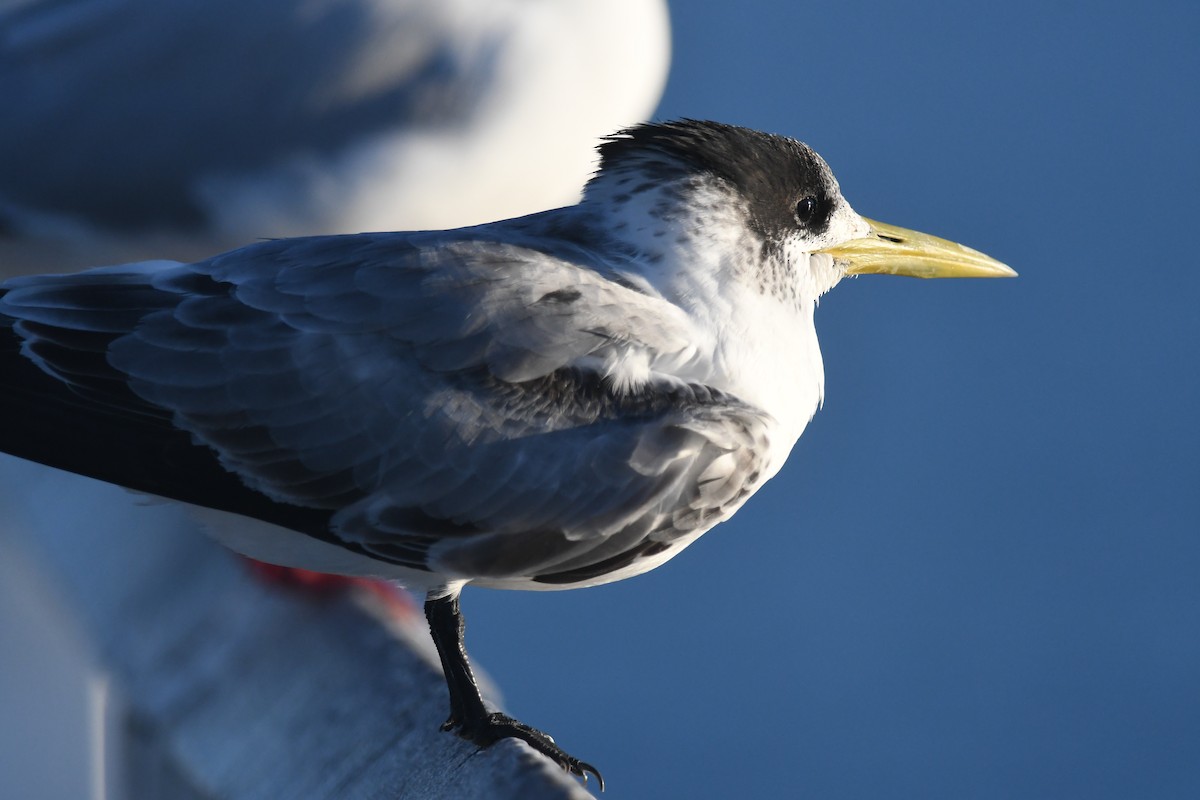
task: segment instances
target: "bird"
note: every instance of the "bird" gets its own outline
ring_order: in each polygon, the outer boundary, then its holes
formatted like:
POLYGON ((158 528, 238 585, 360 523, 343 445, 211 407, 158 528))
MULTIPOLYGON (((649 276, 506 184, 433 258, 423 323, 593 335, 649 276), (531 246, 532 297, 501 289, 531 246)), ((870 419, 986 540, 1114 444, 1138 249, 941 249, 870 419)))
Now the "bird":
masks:
POLYGON ((265 240, 194 263, 146 262, 58 275, 27 275, 0 284, 0 451, 186 504, 225 546, 264 562, 325 572, 386 578, 425 595, 425 611, 447 684, 451 713, 442 727, 482 747, 508 737, 523 741, 576 776, 603 778, 593 765, 568 754, 548 735, 484 704, 467 656, 459 595, 466 585, 519 590, 563 590, 606 584, 657 568, 735 512, 780 469, 824 397, 824 371, 813 315, 819 298, 848 276, 883 273, 929 278, 1015 276, 1013 269, 964 245, 862 217, 848 204, 830 168, 811 147, 788 137, 713 121, 682 119, 627 127, 599 142, 599 166, 575 205, 460 229, 349 234, 265 240))
POLYGON ((0 131, 0 259, 58 269, 162 256, 197 258, 259 238, 381 229, 463 226, 574 202, 594 165, 590 144, 604 134, 647 118, 661 95, 669 65, 670 35, 665 0, 618 0, 603 5, 583 0, 282 0, 189 2, 185 0, 23 0, 0 8, 0 94, 9 109, 0 131))

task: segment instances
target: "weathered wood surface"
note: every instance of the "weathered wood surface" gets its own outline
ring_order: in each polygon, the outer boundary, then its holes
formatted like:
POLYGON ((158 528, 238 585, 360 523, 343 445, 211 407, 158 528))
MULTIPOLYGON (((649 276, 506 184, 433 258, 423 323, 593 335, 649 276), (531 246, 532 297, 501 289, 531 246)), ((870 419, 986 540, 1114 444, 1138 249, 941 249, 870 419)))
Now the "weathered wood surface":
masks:
POLYGON ((519 742, 505 741, 483 751, 437 729, 447 710, 445 688, 420 613, 397 616, 359 596, 315 598, 259 583, 235 558, 203 536, 186 511, 169 504, 155 505, 112 487, 5 458, 0 463, 0 535, 33 553, 66 599, 123 699, 123 710, 104 747, 117 759, 121 796, 236 800, 290 798, 590 798, 587 789, 519 742))

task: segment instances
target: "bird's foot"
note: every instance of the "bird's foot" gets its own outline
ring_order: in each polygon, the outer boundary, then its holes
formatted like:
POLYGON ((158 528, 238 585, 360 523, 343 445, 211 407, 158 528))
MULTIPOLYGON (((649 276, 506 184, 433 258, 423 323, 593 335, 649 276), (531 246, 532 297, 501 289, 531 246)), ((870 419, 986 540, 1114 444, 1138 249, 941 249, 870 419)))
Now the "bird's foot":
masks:
POLYGON ((589 773, 595 776, 600 790, 604 792, 604 779, 595 767, 568 754, 559 747, 550 736, 499 712, 495 712, 474 720, 460 721, 453 716, 442 725, 442 730, 451 731, 458 727, 457 735, 484 748, 504 738, 515 738, 525 742, 538 752, 554 761, 569 773, 582 778, 586 784, 589 773))

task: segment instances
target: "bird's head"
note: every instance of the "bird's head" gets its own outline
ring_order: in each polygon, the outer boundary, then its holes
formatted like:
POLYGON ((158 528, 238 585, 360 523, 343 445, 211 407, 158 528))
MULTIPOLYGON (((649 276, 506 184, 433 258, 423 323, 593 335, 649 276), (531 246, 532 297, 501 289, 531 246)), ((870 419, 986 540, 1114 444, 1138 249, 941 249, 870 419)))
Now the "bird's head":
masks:
POLYGON ((828 165, 806 144, 784 137, 710 121, 683 120, 639 125, 610 136, 600 145, 601 167, 586 189, 584 203, 601 207, 621 239, 634 245, 651 264, 685 261, 694 275, 697 260, 711 260, 712 272, 787 301, 810 303, 847 275, 883 273, 921 277, 1003 277, 1017 274, 1006 266, 978 252, 952 242, 863 218, 850 207, 828 165))

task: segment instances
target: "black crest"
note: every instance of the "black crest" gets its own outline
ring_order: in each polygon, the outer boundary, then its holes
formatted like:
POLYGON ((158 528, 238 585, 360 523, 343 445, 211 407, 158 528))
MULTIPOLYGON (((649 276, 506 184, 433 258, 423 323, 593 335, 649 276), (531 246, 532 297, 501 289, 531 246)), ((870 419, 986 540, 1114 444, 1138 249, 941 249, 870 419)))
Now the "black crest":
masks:
POLYGON ((831 171, 809 146, 790 138, 717 122, 685 119, 671 122, 641 124, 606 137, 599 147, 601 173, 637 169, 654 182, 668 182, 698 174, 706 174, 729 184, 750 203, 752 224, 767 236, 794 229, 803 222, 797 219, 797 204, 811 197, 815 202, 814 212, 803 220, 804 227, 814 234, 821 232, 827 224, 838 192, 831 171))

